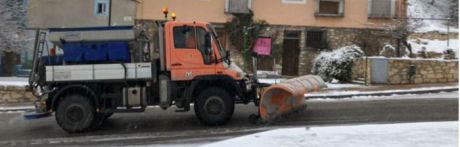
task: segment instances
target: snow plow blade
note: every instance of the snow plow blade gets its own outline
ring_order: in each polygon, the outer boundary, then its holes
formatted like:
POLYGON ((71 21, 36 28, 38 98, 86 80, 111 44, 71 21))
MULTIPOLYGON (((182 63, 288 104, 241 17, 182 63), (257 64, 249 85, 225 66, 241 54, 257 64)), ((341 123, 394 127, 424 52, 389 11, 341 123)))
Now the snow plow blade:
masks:
POLYGON ((304 95, 308 92, 316 91, 327 87, 324 81, 318 76, 308 75, 287 80, 286 80, 278 84, 272 85, 263 91, 262 96, 260 100, 259 113, 260 121, 264 122, 268 122, 288 113, 297 111, 305 107, 305 97, 304 95))

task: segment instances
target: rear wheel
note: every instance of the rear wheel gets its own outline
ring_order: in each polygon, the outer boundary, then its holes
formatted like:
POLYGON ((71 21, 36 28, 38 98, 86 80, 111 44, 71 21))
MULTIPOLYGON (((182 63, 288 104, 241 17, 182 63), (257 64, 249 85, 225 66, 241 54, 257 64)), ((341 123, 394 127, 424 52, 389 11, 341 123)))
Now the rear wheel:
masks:
POLYGON ((96 114, 94 104, 87 98, 83 96, 79 95, 70 95, 65 97, 60 103, 59 101, 56 112, 56 120, 60 127, 66 131, 70 133, 88 131, 92 125, 96 118, 96 114))
POLYGON ((234 101, 226 91, 220 88, 210 88, 201 92, 199 96, 195 101, 195 105, 194 107, 196 116, 205 124, 210 125, 220 125, 224 124, 232 117, 234 110, 234 101))

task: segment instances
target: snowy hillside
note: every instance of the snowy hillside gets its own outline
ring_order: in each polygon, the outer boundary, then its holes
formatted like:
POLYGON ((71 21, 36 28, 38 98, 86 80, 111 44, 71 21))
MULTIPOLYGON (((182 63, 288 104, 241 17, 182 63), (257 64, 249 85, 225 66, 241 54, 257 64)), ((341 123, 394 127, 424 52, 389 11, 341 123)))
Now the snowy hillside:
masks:
POLYGON ((416 40, 418 39, 411 39, 413 40, 409 40, 409 42, 412 46, 414 54, 425 49, 426 52, 431 52, 442 53, 448 49, 453 49, 457 56, 455 57, 458 57, 459 45, 458 39, 450 39, 449 46, 448 48, 447 45, 447 40, 434 40, 422 39, 416 40))
MULTIPOLYGON (((435 0, 434 6, 430 4, 432 0, 409 0, 408 9, 408 17, 411 18, 448 18, 449 11, 452 4, 451 0, 435 0)), ((411 20, 411 25, 416 27, 415 32, 427 32, 434 31, 443 32, 447 32, 447 26, 445 20, 411 20)), ((458 32, 458 26, 450 26, 450 32, 458 32)))

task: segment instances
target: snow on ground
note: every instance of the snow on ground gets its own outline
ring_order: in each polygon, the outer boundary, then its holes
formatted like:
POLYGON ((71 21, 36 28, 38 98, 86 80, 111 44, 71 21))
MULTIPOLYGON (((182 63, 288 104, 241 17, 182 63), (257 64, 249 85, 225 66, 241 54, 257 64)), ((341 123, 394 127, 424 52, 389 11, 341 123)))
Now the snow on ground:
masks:
POLYGON ((14 77, 0 77, 0 85, 18 86, 24 86, 28 85, 28 78, 14 77))
POLYGON ((390 96, 356 96, 345 98, 311 98, 306 100, 306 103, 315 102, 333 102, 342 101, 340 102, 347 101, 364 101, 393 100, 401 100, 422 99, 459 99, 458 92, 458 91, 454 92, 447 92, 433 93, 429 93, 423 94, 423 98, 420 97, 420 94, 403 94, 401 95, 397 94, 393 94, 390 96))
POLYGON ((447 40, 434 40, 422 39, 416 40, 418 39, 411 39, 413 40, 409 40, 409 42, 411 45, 413 49, 413 52, 416 53, 425 49, 426 52, 431 52, 442 53, 448 49, 453 49, 458 55, 459 45, 458 39, 449 39, 449 48, 447 45, 447 40))
POLYGON ((330 96, 348 95, 359 94, 367 94, 382 93, 386 93, 405 92, 411 91, 413 92, 431 90, 441 90, 445 89, 456 88, 458 89, 458 86, 443 86, 441 87, 430 87, 416 88, 400 90, 390 90, 372 91, 365 92, 361 91, 348 91, 336 90, 332 90, 324 92, 325 91, 318 92, 314 92, 305 94, 305 96, 315 97, 330 96))
POLYGON ((206 145, 203 147, 225 147, 252 146, 275 147, 307 147, 311 146, 334 147, 338 146, 345 147, 361 147, 376 146, 381 147, 385 146, 392 147, 402 147, 411 146, 430 147, 434 146, 438 147, 447 146, 458 146, 458 121, 451 122, 432 122, 414 123, 392 124, 359 125, 353 126, 332 126, 328 127, 294 128, 280 129, 243 136, 206 145))
POLYGON ((271 79, 261 78, 263 79, 259 79, 257 80, 261 83, 272 84, 277 84, 286 79, 277 78, 279 79, 271 79))
MULTIPOLYGON (((360 84, 356 84, 342 83, 338 83, 338 81, 336 80, 334 80, 330 83, 326 83, 327 87, 327 89, 334 89, 351 88, 358 87, 362 87, 365 85, 360 84)), ((287 79, 268 79, 262 78, 264 79, 259 79, 259 81, 260 83, 275 84, 279 83, 287 79)))
MULTIPOLYGON (((408 3, 408 17, 413 18, 448 18, 448 14, 450 9, 451 4, 450 0, 435 0, 435 4, 433 6, 429 3, 433 0, 409 0, 408 3)), ((411 20, 411 25, 414 26, 418 26, 415 31, 418 32, 427 32, 434 31, 443 32, 447 32, 447 28, 446 21, 444 20, 420 20, 422 21, 411 20)), ((450 32, 458 32, 458 27, 454 27, 450 26, 450 32)))

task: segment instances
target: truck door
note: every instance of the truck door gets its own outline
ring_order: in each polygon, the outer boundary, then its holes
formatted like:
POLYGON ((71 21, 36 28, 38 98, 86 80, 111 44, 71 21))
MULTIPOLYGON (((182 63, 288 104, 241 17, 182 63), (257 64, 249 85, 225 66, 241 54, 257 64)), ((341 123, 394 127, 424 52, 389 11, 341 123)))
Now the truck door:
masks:
POLYGON ((210 37, 205 28, 200 26, 189 26, 184 25, 180 26, 175 26, 171 28, 172 34, 172 39, 170 51, 170 60, 169 64, 171 73, 171 79, 175 81, 186 80, 190 80, 197 76, 204 75, 211 75, 215 74, 215 67, 213 63, 212 59, 214 59, 213 54, 213 50, 210 46, 210 37))

